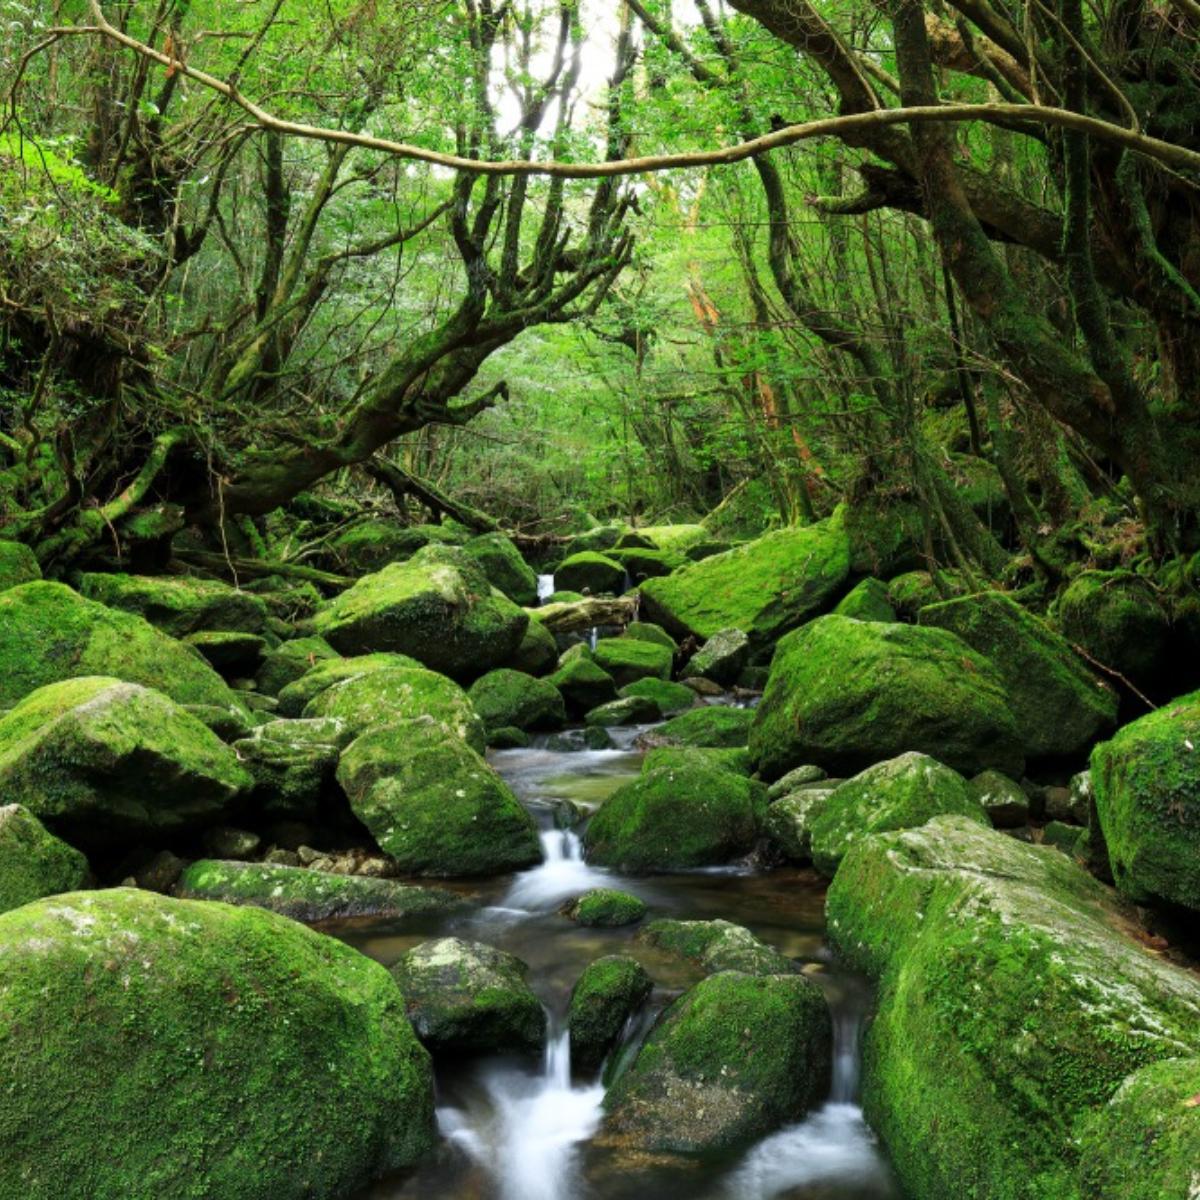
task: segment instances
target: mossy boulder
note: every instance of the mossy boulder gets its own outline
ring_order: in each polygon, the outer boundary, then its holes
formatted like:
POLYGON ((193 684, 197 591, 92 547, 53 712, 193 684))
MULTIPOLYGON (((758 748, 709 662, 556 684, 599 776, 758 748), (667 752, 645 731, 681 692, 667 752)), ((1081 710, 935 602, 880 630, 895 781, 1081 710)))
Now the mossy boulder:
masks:
POLYGON ((507 666, 534 676, 542 676, 554 670, 558 657, 557 645, 553 634, 537 619, 531 619, 519 646, 507 666))
POLYGON ((724 705, 713 704, 697 706, 669 720, 653 732, 654 743, 709 748, 736 748, 746 746, 755 715, 754 710, 724 705))
POLYGON ((598 1070, 606 1057, 617 1045, 630 1018, 639 1011, 652 991, 652 981, 644 969, 635 959, 620 954, 597 959, 584 969, 572 989, 567 1016, 572 1064, 575 1069, 586 1072, 598 1070))
POLYGON ((483 675, 471 685, 467 695, 476 712, 490 731, 505 726, 522 730, 551 730, 561 728, 567 718, 562 693, 550 682, 512 669, 502 668, 483 675))
POLYGON ((113 608, 137 614, 172 636, 179 637, 202 630, 216 630, 261 633, 266 623, 267 607, 261 598, 216 580, 176 576, 168 577, 97 573, 84 573, 80 580, 80 592, 87 598, 113 608))
POLYGON ((923 607, 962 595, 968 591, 966 583, 957 572, 945 571, 938 573, 942 589, 927 570, 913 570, 894 577, 887 585, 887 600, 899 617, 914 622, 923 607))
POLYGON ((657 707, 661 715, 668 716, 676 715, 694 707, 697 701, 696 693, 684 685, 655 678, 643 678, 621 688, 618 695, 623 698, 639 697, 652 701, 657 707))
POLYGON ((336 534, 327 545, 324 556, 328 566, 341 573, 356 576, 378 571, 392 562, 405 560, 432 540, 431 531, 440 532, 437 526, 405 527, 395 520, 379 519, 367 519, 353 524, 336 534))
POLYGON ((0 707, 10 706, 37 687, 83 675, 107 675, 162 691, 178 703, 244 711, 241 702, 201 656, 135 615, 84 599, 64 584, 41 580, 0 592, 0 707))
POLYGON ((647 1152, 715 1157, 730 1154, 788 1122, 797 1121, 824 1098, 829 1086, 832 1034, 828 1006, 819 988, 801 975, 755 976, 727 970, 707 977, 674 1002, 664 1013, 629 1066, 605 1097, 606 1118, 601 1133, 602 1141, 647 1152))
POLYGON ((585 927, 614 928, 635 924, 643 918, 647 911, 647 906, 640 898, 629 893, 610 888, 594 888, 584 893, 564 906, 563 912, 568 918, 585 927))
POLYGON ((859 839, 872 833, 918 827, 935 816, 955 814, 988 825, 986 812, 962 776, 925 754, 911 752, 873 766, 833 789, 810 826, 811 855, 818 871, 831 878, 850 847, 859 839))
POLYGON ((619 594, 625 590, 626 570, 622 564, 604 554, 592 551, 583 551, 569 556, 560 563, 554 574, 556 589, 579 593, 602 594, 619 594))
POLYGON ((868 1120, 886 1143, 906 1194, 930 1200, 1045 1198, 1082 1200, 1077 1181, 1079 1121, 1106 1105, 1128 1075, 1158 1060, 1195 1055, 1200 1044, 1200 980, 1135 941, 1137 925, 1109 892, 1066 857, 1049 848, 1031 846, 962 817, 938 817, 918 829, 865 837, 850 849, 826 897, 829 935, 846 962, 879 982, 878 1008, 864 1045, 863 1103, 868 1120))
POLYGON ((824 782, 828 777, 827 771, 814 764, 803 764, 794 768, 778 779, 768 787, 768 800, 773 802, 807 786, 824 782))
POLYGON ((500 533, 488 533, 473 538, 463 544, 463 550, 477 561, 491 584, 519 606, 531 606, 537 603, 537 577, 511 539, 500 533))
POLYGON ((1137 901, 1159 900, 1200 911, 1200 691, 1176 700, 1120 729, 1110 741, 1097 745, 1091 756, 1091 789, 1114 880, 1121 891, 1137 901))
POLYGON ((84 886, 89 873, 88 862, 81 853, 49 832, 27 808, 16 803, 0 806, 0 913, 53 894, 75 891, 84 886))
POLYGON ((110 846, 126 838, 169 837, 215 821, 231 810, 237 797, 252 782, 233 751, 197 719, 161 693, 109 677, 90 676, 51 684, 36 690, 0 718, 0 796, 24 806, 51 829, 75 845, 87 848, 110 846))
POLYGON ((651 723, 661 719, 662 713, 655 701, 645 696, 633 695, 615 700, 590 710, 585 716, 585 723, 591 727, 615 727, 651 723))
POLYGON ((702 648, 695 653, 689 661, 684 673, 689 676, 706 678, 727 687, 735 684, 747 662, 751 647, 749 637, 740 629, 733 628, 719 631, 707 639, 702 648))
POLYGON ((988 591, 924 607, 919 614, 919 624, 947 629, 994 664, 1008 693, 1027 760, 1078 756, 1116 725, 1117 694, 1097 677, 1062 637, 1002 592, 988 591))
POLYGON ((355 655, 370 651, 389 651, 410 655, 428 667, 457 679, 472 679, 511 660, 521 643, 530 617, 489 583, 479 563, 462 549, 446 546, 431 546, 421 550, 405 563, 394 563, 360 580, 332 601, 314 617, 315 630, 342 654, 355 655))
POLYGON ((821 785, 813 785, 787 794, 770 803, 763 820, 763 832, 770 842, 786 860, 797 863, 809 863, 813 858, 812 839, 813 826, 824 811, 835 788, 821 785))
POLYGON ((379 724, 429 716, 481 753, 487 744, 484 724, 464 690, 450 679, 433 671, 415 667, 373 671, 343 680, 320 692, 304 707, 304 718, 330 718, 342 721, 351 732, 362 733, 379 724))
POLYGON ((36 581, 42 579, 42 573, 37 560, 30 548, 19 542, 0 540, 0 592, 25 583, 36 581))
POLYGON ((560 663, 557 670, 546 678, 555 686, 563 697, 569 715, 579 716, 599 706, 617 699, 617 688, 612 676, 588 657, 580 655, 560 663))
POLYGON ((807 527, 781 530, 684 568, 662 579, 647 580, 640 589, 646 614, 676 636, 692 636, 702 640, 734 627, 746 633, 757 651, 810 618, 828 608, 849 575, 849 542, 839 521, 831 519, 807 527))
POLYGON ((251 677, 256 673, 267 646, 266 638, 256 634, 236 631, 204 630, 185 635, 183 642, 199 653, 222 677, 251 677))
POLYGON ((624 637, 657 643, 670 649, 674 655, 678 650, 678 646, 674 638, 661 626, 652 622, 634 621, 625 626, 624 637))
POLYGON ((349 947, 272 913, 217 904, 173 900, 132 888, 47 898, 0 916, 5 965, 0 975, 0 1138, 0 1195, 27 1200, 150 1200, 157 1197, 218 1196, 225 1200, 293 1200, 350 1194, 375 1176, 411 1166, 435 1141, 430 1063, 405 1017, 402 996, 384 968, 349 947))
POLYGON ((697 765, 727 771, 746 776, 752 773, 748 752, 744 747, 723 748, 717 747, 700 747, 669 745, 664 746, 656 745, 647 749, 642 760, 641 774, 645 774, 662 767, 674 768, 697 765))
POLYGON ((603 551, 615 547, 622 536, 627 530, 627 526, 616 524, 594 526, 574 536, 566 545, 564 558, 568 558, 579 553, 603 551))
POLYGON ((336 774, 354 811, 379 845, 407 873, 446 877, 495 874, 528 866, 541 861, 540 843, 535 823, 499 775, 471 747, 428 717, 380 726, 357 738, 343 754, 336 774))
POLYGON ((709 540, 711 536, 702 524, 681 524, 646 526, 624 531, 616 543, 619 548, 648 548, 678 553, 686 553, 690 548, 709 540))
POLYGON ((465 898, 449 890, 402 883, 395 880, 335 873, 291 866, 207 859, 194 862, 184 870, 176 886, 176 894, 183 899, 216 901, 262 908, 307 923, 364 916, 392 920, 438 917, 461 913, 472 907, 465 898))
POLYGON ((793 961, 758 939, 745 927, 723 920, 681 920, 662 918, 648 923, 638 933, 638 941, 659 951, 693 964, 709 974, 727 970, 734 970, 753 975, 777 975, 794 973, 799 969, 793 961))
POLYGON ((765 802, 765 789, 741 775, 700 764, 652 770, 615 790, 592 818, 584 835, 587 861, 630 872, 724 864, 747 853, 754 847, 765 802))
POLYGON ((277 696, 288 685, 298 680, 319 662, 339 658, 335 650, 321 637, 309 636, 290 639, 267 651, 256 674, 256 683, 259 691, 266 695, 277 696))
POLYGON ((593 650, 593 656, 596 664, 611 675, 619 688, 643 678, 669 680, 673 662, 673 652, 668 648, 655 642, 633 638, 618 637, 598 639, 593 650))
POLYGON ((404 997, 405 1007, 420 1041, 435 1054, 539 1052, 545 1040, 546 1019, 543 1007, 525 980, 529 969, 518 957, 482 943, 449 937, 423 943, 404 954, 390 970, 404 997))
POLYGON ((1086 571, 1076 576, 1058 600, 1057 619, 1065 639, 1081 646, 1097 661, 1144 685, 1151 684, 1172 665, 1165 660, 1171 636, 1168 613, 1149 583, 1130 571, 1086 571))
POLYGON ((299 677, 285 685, 278 694, 278 710, 281 716, 293 718, 300 717, 307 705, 320 693, 337 683, 371 672, 422 667, 417 660, 408 656, 383 652, 348 657, 334 656, 330 658, 321 657, 299 677))
POLYGON ((341 752, 358 734, 338 718, 277 719, 259 726, 247 737, 233 742, 233 750, 254 781, 250 795, 253 808, 263 817, 315 821, 326 819, 333 813, 348 811, 335 786, 334 775, 341 752))
POLYGON ((687 562, 683 555, 674 552, 649 548, 629 547, 610 550, 607 555, 622 566, 629 579, 635 584, 647 579, 669 575, 687 562))
POLYGON ((983 808, 995 828, 1017 828, 1027 824, 1030 816, 1030 800, 1020 785, 997 771, 989 770, 980 773, 971 779, 969 785, 972 793, 983 808))
POLYGON ((1190 1057, 1155 1063, 1134 1073, 1125 1080, 1106 1105, 1086 1120, 1081 1138, 1081 1192, 1089 1200, 1188 1200, 1196 1192, 1200 1155, 1200 1058, 1190 1057))
POLYGON ((832 610, 836 614, 860 620, 893 623, 897 620, 897 614, 888 597, 888 586, 876 578, 868 578, 861 581, 844 596, 832 610))
POLYGON ((930 754, 954 769, 972 775, 990 766, 1019 778, 1024 766, 1023 748, 1005 687, 995 666, 947 630, 863 621, 831 614, 817 619, 781 640, 775 653, 768 683, 750 731, 749 744, 755 766, 770 780, 801 764, 815 763, 835 773, 851 773, 913 749, 930 754))

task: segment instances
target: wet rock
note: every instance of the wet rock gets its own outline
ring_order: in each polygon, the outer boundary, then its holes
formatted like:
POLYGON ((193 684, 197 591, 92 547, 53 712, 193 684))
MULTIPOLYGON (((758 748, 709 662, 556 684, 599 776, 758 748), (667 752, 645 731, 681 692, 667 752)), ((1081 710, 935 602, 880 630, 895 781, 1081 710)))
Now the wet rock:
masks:
POLYGON ((490 731, 488 738, 488 749, 516 749, 528 747, 531 743, 531 739, 528 733, 518 728, 511 726, 504 726, 490 731))
POLYGON ((75 890, 84 886, 89 874, 88 862, 81 853, 49 832, 33 814, 20 804, 0 805, 0 914, 46 896, 75 890))
POLYGON ((638 940, 660 952, 670 954, 699 967, 709 974, 732 969, 751 975, 784 975, 796 972, 799 968, 793 961, 759 940, 745 927, 723 920, 679 920, 663 918, 650 922, 638 932, 638 940))
POLYGON ((609 888, 594 888, 564 905, 562 912, 568 918, 585 927, 614 928, 635 924, 645 916, 647 909, 645 902, 632 894, 609 888))
POLYGON ((627 956, 613 955, 596 960, 586 967, 572 989, 567 1016, 572 1064, 578 1071, 589 1072, 598 1070, 606 1057, 617 1045, 630 1018, 639 1011, 652 991, 652 980, 637 961, 627 956))
POLYGON ((636 695, 618 699, 599 706, 589 711, 584 718, 587 725, 593 727, 614 727, 644 724, 661 720, 662 713, 654 700, 644 696, 636 695))

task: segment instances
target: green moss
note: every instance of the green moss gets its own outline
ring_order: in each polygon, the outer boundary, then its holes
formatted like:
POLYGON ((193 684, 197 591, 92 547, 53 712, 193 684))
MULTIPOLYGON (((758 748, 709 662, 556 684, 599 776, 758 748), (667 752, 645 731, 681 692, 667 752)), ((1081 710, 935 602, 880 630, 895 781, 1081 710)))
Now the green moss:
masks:
POLYGON ((32 551, 26 546, 17 542, 0 540, 0 592, 19 585, 41 579, 41 569, 32 551))
POLYGON ((311 636, 291 639, 268 651, 265 655, 256 676, 256 683, 259 691, 267 695, 276 696, 288 685, 297 681, 319 662, 337 659, 336 651, 322 638, 311 636))
POLYGON ((558 655, 557 645, 554 636, 536 619, 531 619, 517 651, 507 665, 513 668, 535 676, 542 676, 553 670, 556 666, 558 655))
POLYGON ((370 519, 354 524, 338 533, 328 544, 326 552, 330 560, 329 565, 340 572, 357 576, 377 571, 393 562, 406 560, 414 553, 432 540, 429 531, 438 527, 404 527, 395 521, 370 519))
POLYGON ((387 653, 376 653, 343 658, 335 654, 330 658, 321 656, 297 679, 282 688, 278 695, 280 715, 287 717, 299 717, 308 703, 323 691, 335 684, 370 672, 410 668, 420 668, 421 664, 410 656, 387 653))
POLYGON ((940 571, 941 584, 946 590, 946 596, 940 591, 928 571, 915 570, 894 577, 887 585, 887 600, 898 615, 906 620, 915 621, 922 607, 940 602, 947 598, 962 595, 967 591, 966 583, 956 571, 940 571))
POLYGON ((622 525, 610 524, 595 526, 575 536, 565 547, 565 558, 584 552, 602 551, 613 548, 629 527, 622 525))
POLYGON ((586 967, 573 987, 569 1004, 567 1020, 570 1038, 572 1065, 579 1071, 593 1071, 599 1068, 608 1054, 615 1048, 629 1019, 642 1007, 652 990, 652 981, 640 964, 630 957, 615 955, 596 960, 586 967))
POLYGON ((663 953, 669 954, 696 965, 709 974, 721 971, 734 970, 753 975, 777 975, 794 973, 798 968, 793 961, 759 940, 748 929, 724 920, 679 920, 662 918, 652 921, 639 931, 637 940, 663 953))
POLYGON ((1150 585, 1138 576, 1126 571, 1086 571, 1077 576, 1060 597, 1057 607, 1057 618, 1066 640, 1080 645, 1096 660, 1138 682, 1151 682, 1168 667, 1164 660, 1169 638, 1169 617, 1150 585))
POLYGON ((719 747, 655 746, 647 751, 643 757, 641 770, 643 774, 665 767, 674 768, 699 765, 748 776, 752 773, 748 751, 743 747, 723 748, 719 747))
POLYGON ((429 1062, 405 1019, 402 997, 383 968, 350 948, 274 914, 248 908, 174 900, 129 888, 53 897, 0 916, 6 966, 0 978, 0 1133, 6 1148, 0 1167, 0 1195, 13 1200, 154 1200, 158 1197, 291 1200, 348 1194, 378 1174, 410 1166, 434 1143, 433 1092, 429 1062))
POLYGON ((489 533, 471 539, 462 545, 465 551, 478 561, 490 583, 518 605, 531 606, 537 604, 537 578, 535 573, 525 561, 512 540, 500 533, 489 533))
POLYGON ((584 551, 567 556, 556 569, 554 576, 557 589, 595 595, 604 594, 619 594, 625 590, 626 572, 622 564, 604 554, 591 551, 584 551))
POLYGON ((569 713, 577 716, 617 699, 616 685, 611 675, 588 657, 580 655, 561 662, 559 668, 547 678, 561 693, 569 713))
POLYGON ((643 678, 670 679, 674 653, 668 648, 655 642, 632 638, 618 637, 600 639, 593 648, 594 662, 612 676, 617 686, 621 687, 643 678))
POLYGON ((817 987, 802 976, 750 976, 733 971, 708 976, 668 1008, 645 1042, 631 1067, 621 1075, 605 1097, 607 1115, 602 1136, 623 1146, 650 1151, 709 1156, 728 1154, 787 1122, 799 1119, 825 1096, 830 1074, 831 1023, 825 1000, 817 987))
POLYGON ((1123 893, 1139 901, 1156 899, 1200 910, 1200 750, 1200 691, 1178 699, 1120 729, 1112 739, 1095 747, 1091 759, 1091 783, 1095 806, 1116 885, 1123 893))
POLYGON ((765 800, 765 788, 743 777, 705 765, 689 765, 677 768, 663 767, 649 772, 615 790, 591 820, 584 837, 588 861, 630 872, 722 864, 750 851, 754 845, 765 800))
POLYGON ((1023 752, 1006 691, 995 667, 954 635, 942 629, 859 621, 836 614, 817 619, 783 639, 776 650, 766 688, 748 737, 752 759, 766 778, 774 779, 796 766, 814 763, 836 773, 853 772, 913 749, 929 754, 955 769, 972 774, 992 766, 1018 778, 1023 770, 1023 752))
POLYGON ((892 623, 897 620, 897 614, 888 598, 888 587, 876 578, 868 578, 859 582, 833 609, 834 613, 860 620, 892 623))
POLYGON ((268 611, 262 599, 216 580, 174 576, 166 577, 117 574, 85 573, 80 579, 80 591, 85 597, 110 607, 137 614, 165 632, 178 637, 201 630, 218 630, 261 633, 268 611))
POLYGON ((678 650, 678 646, 674 638, 662 627, 652 622, 635 621, 625 626, 624 637, 651 642, 667 647, 674 655, 678 650))
POLYGON ((468 698, 487 728, 513 727, 524 730, 560 729, 566 719, 564 700, 553 683, 511 669, 503 668, 486 673, 469 688, 468 698))
POLYGON ((811 861, 813 856, 812 841, 813 826, 826 807, 835 788, 824 786, 812 786, 787 794, 770 803, 763 821, 764 832, 778 851, 789 861, 803 863, 811 861))
POLYGON ((83 886, 89 874, 88 863, 82 854, 48 832, 31 812, 19 804, 0 806, 0 913, 50 895, 77 890, 83 886))
POLYGON ((647 906, 639 897, 612 888, 593 888, 565 906, 564 912, 570 919, 583 926, 591 927, 612 928, 626 926, 640 921, 646 914, 647 906))
POLYGON ((717 632, 707 639, 701 649, 696 652, 688 662, 684 672, 687 676, 705 678, 728 687, 736 683, 747 663, 751 647, 749 637, 739 629, 728 629, 717 632))
POLYGON ((611 550, 607 555, 622 566, 628 576, 635 584, 645 579, 662 577, 670 574, 684 565, 687 561, 682 554, 673 552, 647 548, 630 547, 611 550))
POLYGON ((646 548, 683 554, 693 547, 710 540, 710 535, 702 524, 674 524, 672 525, 644 526, 623 533, 615 545, 621 548, 646 548))
POLYGON ((626 685, 620 689, 619 694, 622 698, 641 697, 653 701, 662 715, 671 716, 688 710, 695 706, 697 699, 696 693, 684 685, 655 678, 646 677, 626 685))
POLYGON ((615 700, 590 710, 585 716, 585 723, 590 727, 606 728, 651 723, 661 719, 662 714, 654 700, 644 696, 633 695, 615 700))
POLYGON ((723 705, 700 705, 670 720, 653 732, 656 742, 685 746, 716 748, 736 748, 745 746, 754 717, 754 710, 723 705))

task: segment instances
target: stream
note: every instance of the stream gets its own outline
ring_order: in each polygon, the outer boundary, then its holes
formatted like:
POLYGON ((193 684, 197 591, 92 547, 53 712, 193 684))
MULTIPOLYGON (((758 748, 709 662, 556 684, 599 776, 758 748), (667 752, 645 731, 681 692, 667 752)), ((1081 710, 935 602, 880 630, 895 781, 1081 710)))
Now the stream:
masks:
POLYGON ((439 1066, 437 1121, 444 1142, 416 1174, 371 1186, 358 1200, 616 1200, 653 1193, 657 1200, 892 1200, 900 1194, 857 1104, 859 1037, 871 997, 865 983, 833 965, 824 939, 823 882, 811 872, 788 869, 765 872, 724 868, 630 878, 585 864, 576 832, 557 827, 556 815, 564 801, 591 810, 640 770, 641 753, 631 747, 641 728, 610 730, 618 749, 565 751, 535 747, 493 752, 488 757, 542 826, 543 864, 511 877, 459 885, 480 902, 475 914, 416 926, 377 921, 347 922, 329 930, 387 966, 423 939, 449 934, 488 943, 515 954, 530 965, 529 981, 549 1013, 547 1046, 541 1063, 497 1057, 439 1066), (835 1032, 833 1085, 828 1101, 801 1123, 778 1130, 732 1161, 688 1165, 677 1171, 633 1174, 588 1152, 588 1142, 601 1123, 604 1089, 598 1078, 579 1078, 571 1070, 565 1015, 572 985, 587 964, 605 954, 628 953, 643 963, 657 984, 642 1020, 625 1035, 630 1051, 664 1005, 701 976, 699 970, 634 941, 636 928, 598 929, 579 927, 556 912, 564 901, 596 886, 614 886, 642 897, 655 917, 732 920, 801 963, 830 999, 835 1032))

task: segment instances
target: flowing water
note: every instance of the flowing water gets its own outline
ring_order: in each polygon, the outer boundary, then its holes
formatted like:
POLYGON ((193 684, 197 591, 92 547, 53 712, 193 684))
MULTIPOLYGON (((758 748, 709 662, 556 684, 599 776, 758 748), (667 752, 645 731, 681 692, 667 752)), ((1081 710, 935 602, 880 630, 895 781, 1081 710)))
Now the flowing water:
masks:
POLYGON ((858 1105, 858 1040, 870 997, 863 982, 842 972, 831 962, 823 934, 823 884, 809 871, 758 872, 735 867, 628 879, 584 863, 578 833, 562 826, 565 815, 591 810, 639 770, 641 754, 631 746, 640 729, 611 730, 619 748, 605 751, 555 751, 540 747, 496 752, 490 758, 542 826, 543 863, 507 879, 459 885, 479 900, 476 913, 419 930, 378 921, 348 923, 331 930, 387 965, 428 936, 449 933, 486 942, 516 954, 530 965, 529 980, 547 1008, 549 1036, 541 1063, 497 1057, 469 1063, 439 1064, 437 1121, 443 1139, 439 1150, 416 1174, 372 1186, 359 1200, 620 1200, 652 1194, 660 1200, 895 1200, 899 1193, 858 1105), (603 954, 628 953, 642 961, 657 983, 646 1013, 627 1034, 627 1042, 641 1038, 665 1003, 700 977, 695 969, 636 943, 633 929, 581 929, 557 913, 563 902, 595 886, 615 886, 642 896, 655 916, 736 921, 799 962, 827 994, 835 1018, 834 1075, 829 1101, 805 1120, 768 1136, 733 1161, 656 1171, 652 1178, 589 1152, 589 1142, 602 1121, 604 1089, 599 1080, 572 1073, 564 1017, 572 984, 586 965, 603 954))

